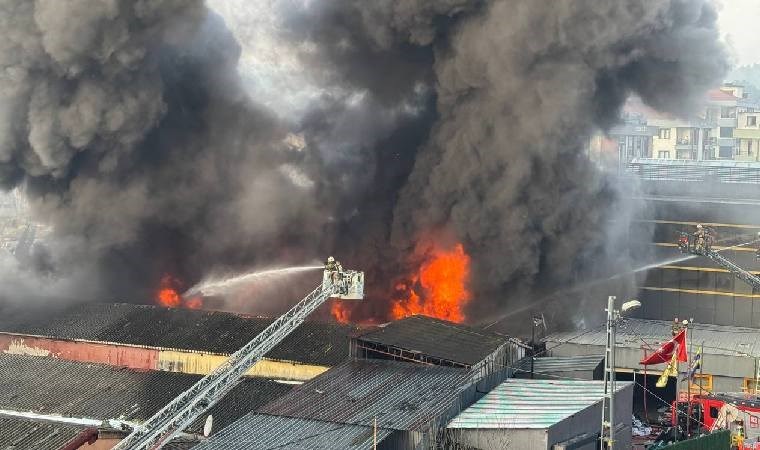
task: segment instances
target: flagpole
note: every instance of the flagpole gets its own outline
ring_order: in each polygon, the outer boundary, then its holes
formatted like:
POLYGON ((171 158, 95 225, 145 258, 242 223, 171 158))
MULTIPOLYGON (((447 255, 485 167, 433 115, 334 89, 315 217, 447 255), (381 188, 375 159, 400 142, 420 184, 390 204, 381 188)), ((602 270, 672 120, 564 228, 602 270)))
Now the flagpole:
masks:
POLYGON ((675 418, 675 425, 673 431, 674 437, 674 441, 678 443, 678 435, 679 421, 678 417, 679 411, 679 405, 680 389, 679 391, 680 383, 680 375, 679 377, 680 369, 680 362, 678 357, 675 358, 676 368, 676 389, 675 412, 674 410, 675 418))
MULTIPOLYGON (((702 341, 700 349, 700 379, 699 386, 700 398, 702 395, 703 373, 704 359, 704 341, 702 341)), ((699 434, 701 437, 701 426, 699 429, 699 434)), ((702 411, 703 416, 704 415, 704 411, 702 411)))
MULTIPOLYGON (((693 319, 691 319, 687 322, 686 327, 687 332, 685 337, 688 339, 688 346, 689 350, 687 360, 687 405, 686 411, 687 415, 686 440, 690 438, 691 407, 691 376, 690 378, 691 365, 693 361, 692 350, 692 341, 689 337, 690 332, 689 329, 693 319)), ((678 376, 680 377, 680 373, 678 376)))

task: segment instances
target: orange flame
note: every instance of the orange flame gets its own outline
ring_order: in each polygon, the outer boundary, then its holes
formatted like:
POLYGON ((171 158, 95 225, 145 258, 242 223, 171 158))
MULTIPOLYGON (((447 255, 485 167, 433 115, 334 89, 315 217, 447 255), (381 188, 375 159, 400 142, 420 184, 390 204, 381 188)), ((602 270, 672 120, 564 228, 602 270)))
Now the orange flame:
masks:
POLYGON ((167 307, 179 307, 181 304, 181 298, 175 287, 179 286, 179 281, 167 274, 161 278, 160 285, 160 289, 156 296, 157 303, 162 306, 167 307))
POLYGON ((351 314, 349 308, 344 304, 340 301, 337 300, 332 302, 331 309, 331 313, 334 318, 340 323, 349 323, 351 314))
POLYGON ((394 300, 391 306, 391 315, 395 320, 416 314, 422 314, 459 323, 465 320, 464 308, 471 299, 471 294, 467 288, 470 272, 470 258, 465 252, 462 244, 457 244, 452 250, 446 250, 436 249, 431 256, 421 267, 418 274, 411 277, 412 284, 398 284, 397 291, 402 291, 402 298, 394 300), (419 292, 414 290, 419 280, 419 292))
POLYGON ((203 300, 199 297, 194 297, 187 299, 183 299, 178 290, 182 287, 182 283, 178 279, 171 276, 172 275, 165 274, 161 279, 160 284, 160 288, 156 294, 156 302, 161 306, 174 308, 182 306, 191 309, 201 309, 203 306, 203 300))
POLYGON ((193 297, 188 299, 184 302, 184 306, 190 309, 202 309, 203 305, 203 300, 199 297, 193 297))

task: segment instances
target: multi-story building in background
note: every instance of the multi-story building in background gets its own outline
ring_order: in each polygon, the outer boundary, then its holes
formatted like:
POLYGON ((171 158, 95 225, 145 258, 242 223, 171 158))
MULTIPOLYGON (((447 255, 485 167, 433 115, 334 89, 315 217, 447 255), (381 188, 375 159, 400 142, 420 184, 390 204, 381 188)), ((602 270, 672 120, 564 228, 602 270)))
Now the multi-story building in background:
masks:
MULTIPOLYGON (((675 317, 692 317, 698 322, 734 326, 760 327, 760 293, 730 272, 706 258, 698 257, 677 261, 680 254, 676 244, 680 232, 692 233, 699 222, 716 230, 720 242, 748 244, 722 249, 720 253, 748 271, 760 274, 760 261, 755 259, 756 240, 760 227, 760 105, 754 96, 738 84, 727 84, 709 92, 702 107, 687 118, 677 118, 657 112, 636 100, 629 101, 621 124, 605 135, 593 137, 589 155, 602 165, 616 172, 622 182, 638 185, 636 196, 647 203, 633 225, 637 229, 631 236, 653 235, 653 242, 647 252, 654 261, 670 261, 649 270, 638 281, 643 308, 640 312, 643 318, 671 320, 675 317)), ((642 242, 631 242, 638 252, 644 251, 642 242)))
POLYGON ((677 117, 660 113, 644 105, 640 100, 634 99, 628 102, 621 123, 606 133, 598 133, 591 137, 589 152, 592 158, 604 167, 624 171, 632 161, 636 160, 638 164, 649 162, 657 165, 659 160, 696 161, 732 160, 741 161, 760 161, 759 149, 760 141, 760 101, 747 93, 743 86, 729 83, 708 92, 703 106, 688 117, 677 117))

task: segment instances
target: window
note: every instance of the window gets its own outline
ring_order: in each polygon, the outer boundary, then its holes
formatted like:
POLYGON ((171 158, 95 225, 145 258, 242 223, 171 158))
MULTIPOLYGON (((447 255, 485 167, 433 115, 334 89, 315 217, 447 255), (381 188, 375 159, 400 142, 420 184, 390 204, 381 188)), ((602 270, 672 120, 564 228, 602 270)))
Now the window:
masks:
POLYGON ((757 118, 756 116, 747 116, 746 125, 749 126, 756 126, 756 122, 757 118))
MULTIPOLYGON (((743 383, 742 391, 746 393, 754 393, 756 392, 755 388, 756 384, 754 378, 744 378, 743 383)), ((759 386, 757 392, 760 393, 760 388, 759 386)))
POLYGON ((658 154, 658 158, 663 159, 669 159, 670 157, 670 152, 668 151, 659 151, 658 154))
POLYGON ((748 141, 748 147, 747 145, 748 150, 748 154, 750 157, 753 153, 752 147, 753 141, 751 140, 748 141))
POLYGON ((698 394, 700 391, 704 393, 712 391, 712 375, 708 374, 695 374, 693 382, 689 383, 689 388, 692 394, 698 394))
POLYGON ((668 128, 661 128, 659 132, 659 135, 660 139, 670 139, 670 131, 672 131, 668 128))
POLYGON ((733 137, 733 129, 730 127, 720 127, 720 137, 725 138, 729 138, 733 137))
POLYGON ((719 411, 718 407, 714 406, 710 406, 709 411, 710 417, 713 419, 717 419, 719 416, 719 411))

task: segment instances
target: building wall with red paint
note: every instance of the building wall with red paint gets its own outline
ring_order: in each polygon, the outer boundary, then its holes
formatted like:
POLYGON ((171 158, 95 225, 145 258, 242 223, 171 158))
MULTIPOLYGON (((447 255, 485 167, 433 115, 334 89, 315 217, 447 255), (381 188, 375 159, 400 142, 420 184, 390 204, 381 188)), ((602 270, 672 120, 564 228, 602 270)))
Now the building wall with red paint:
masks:
MULTIPOLYGON (((206 375, 224 362, 230 355, 225 355, 187 350, 166 349, 125 344, 65 339, 0 332, 0 353, 15 354, 57 358, 74 361, 97 363, 125 367, 138 370, 157 370, 202 375, 206 375)), ((247 372, 247 376, 294 381, 306 381, 326 371, 330 367, 289 361, 271 360, 264 358, 247 372)))
POLYGON ((7 333, 0 333, 0 352, 12 354, 22 354, 36 356, 45 356, 77 361, 99 363, 136 369, 155 370, 157 366, 159 349, 94 342, 56 339, 7 333))

